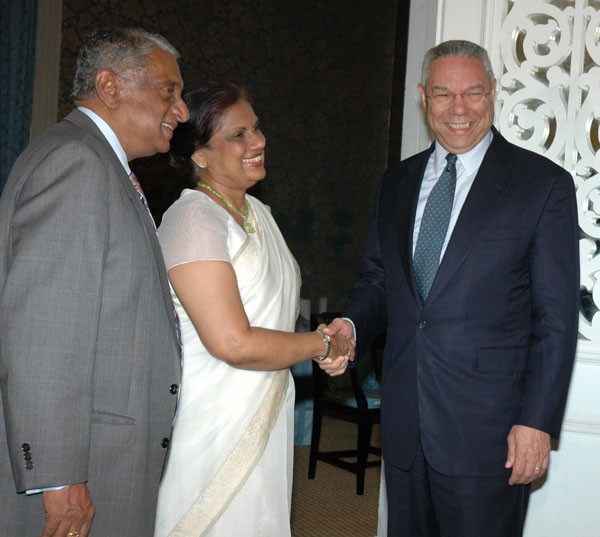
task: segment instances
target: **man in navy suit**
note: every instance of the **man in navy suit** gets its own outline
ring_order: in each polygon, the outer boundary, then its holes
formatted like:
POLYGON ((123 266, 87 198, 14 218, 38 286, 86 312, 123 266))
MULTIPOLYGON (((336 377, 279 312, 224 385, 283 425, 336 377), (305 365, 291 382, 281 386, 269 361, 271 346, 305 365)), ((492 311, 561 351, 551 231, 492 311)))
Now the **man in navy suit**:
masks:
POLYGON ((513 537, 521 535, 531 482, 547 472, 552 438, 559 435, 575 353, 577 330, 579 285, 576 200, 571 175, 548 159, 509 143, 492 127, 496 84, 486 50, 468 41, 447 41, 430 50, 425 57, 419 93, 435 141, 429 149, 403 161, 386 172, 379 188, 375 216, 367 241, 363 273, 353 289, 343 315, 329 326, 329 331, 351 334, 354 321, 358 346, 365 346, 386 329, 387 341, 384 355, 381 430, 388 499, 388 537, 513 537), (454 196, 450 200, 449 223, 444 225, 429 291, 417 287, 421 274, 415 264, 420 228, 431 227, 424 216, 426 204, 446 165, 447 154, 456 154, 454 196))

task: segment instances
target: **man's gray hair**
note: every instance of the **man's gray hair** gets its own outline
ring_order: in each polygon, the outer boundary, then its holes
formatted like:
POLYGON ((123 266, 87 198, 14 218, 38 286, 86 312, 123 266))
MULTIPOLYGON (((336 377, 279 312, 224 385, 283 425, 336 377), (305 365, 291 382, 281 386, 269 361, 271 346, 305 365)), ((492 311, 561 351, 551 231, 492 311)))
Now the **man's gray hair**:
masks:
POLYGON ((125 73, 145 68, 148 64, 148 56, 154 49, 160 49, 169 53, 177 60, 180 56, 178 52, 164 37, 138 28, 104 28, 96 30, 89 34, 79 49, 71 97, 75 100, 83 100, 96 94, 95 81, 97 73, 104 69, 111 69, 118 77, 124 77, 125 73))
POLYGON ((452 56, 473 57, 477 58, 482 61, 487 76, 491 86, 495 78, 489 57, 487 51, 482 47, 472 42, 464 40, 450 40, 441 43, 429 50, 425 55, 422 66, 421 83, 424 88, 428 79, 431 65, 434 60, 439 58, 452 56))

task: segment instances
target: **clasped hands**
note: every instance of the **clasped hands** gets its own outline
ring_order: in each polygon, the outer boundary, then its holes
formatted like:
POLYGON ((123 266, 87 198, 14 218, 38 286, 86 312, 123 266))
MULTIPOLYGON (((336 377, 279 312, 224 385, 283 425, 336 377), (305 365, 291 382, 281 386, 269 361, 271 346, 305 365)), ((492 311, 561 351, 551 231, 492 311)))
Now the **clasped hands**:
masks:
POLYGON ((318 328, 330 336, 331 342, 331 350, 328 358, 321 361, 316 361, 321 369, 331 376, 337 376, 342 374, 346 371, 349 361, 354 361, 355 357, 355 344, 354 330, 352 324, 345 320, 338 318, 328 325, 322 324, 318 328))

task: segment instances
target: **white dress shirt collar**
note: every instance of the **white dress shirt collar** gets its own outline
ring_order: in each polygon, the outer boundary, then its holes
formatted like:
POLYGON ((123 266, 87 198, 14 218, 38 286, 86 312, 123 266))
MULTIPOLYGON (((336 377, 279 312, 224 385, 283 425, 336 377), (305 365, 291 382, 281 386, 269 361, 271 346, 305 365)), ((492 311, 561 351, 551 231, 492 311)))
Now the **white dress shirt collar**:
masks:
MULTIPOLYGON (((458 160, 465 170, 468 175, 473 175, 477 172, 486 153, 492 141, 493 137, 491 129, 478 144, 474 148, 467 152, 458 155, 458 160)), ((442 147, 440 143, 436 140, 434 154, 434 165, 437 175, 440 176, 446 164, 446 158, 448 151, 442 147)))
POLYGON ((88 116, 100 130, 113 150, 126 171, 127 175, 131 175, 131 170, 129 166, 126 154, 116 134, 104 119, 90 109, 79 105, 78 110, 88 116))

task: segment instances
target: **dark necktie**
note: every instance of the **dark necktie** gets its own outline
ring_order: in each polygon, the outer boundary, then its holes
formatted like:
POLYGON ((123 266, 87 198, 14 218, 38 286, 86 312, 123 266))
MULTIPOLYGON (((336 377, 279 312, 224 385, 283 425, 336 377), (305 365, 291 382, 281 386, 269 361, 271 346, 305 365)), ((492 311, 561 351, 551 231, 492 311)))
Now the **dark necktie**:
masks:
POLYGON ((447 232, 453 204, 456 181, 456 155, 449 153, 446 157, 447 165, 431 192, 426 203, 421 223, 413 260, 413 265, 416 284, 420 297, 425 301, 428 295, 440 262, 440 256, 447 232))

